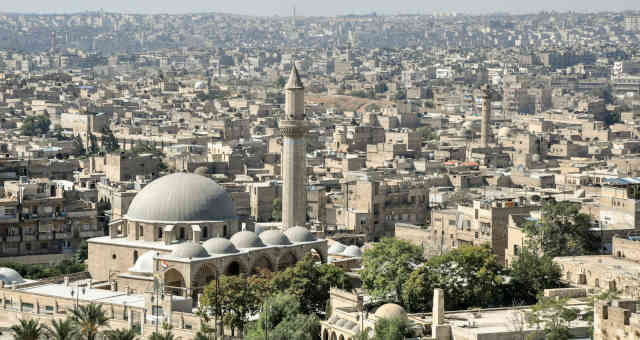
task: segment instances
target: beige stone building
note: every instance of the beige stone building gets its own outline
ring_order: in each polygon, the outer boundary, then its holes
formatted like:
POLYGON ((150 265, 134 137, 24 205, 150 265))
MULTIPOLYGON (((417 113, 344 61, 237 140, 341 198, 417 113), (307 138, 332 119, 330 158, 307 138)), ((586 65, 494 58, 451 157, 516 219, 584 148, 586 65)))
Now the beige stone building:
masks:
POLYGON ((146 186, 136 195, 122 219, 111 222, 109 226, 109 236, 90 239, 88 268, 94 280, 111 282, 119 290, 129 290, 139 293, 151 289, 154 275, 159 275, 165 288, 175 294, 190 297, 197 303, 197 295, 205 285, 219 275, 226 274, 254 273, 261 269, 276 271, 291 266, 308 254, 315 256, 320 261, 326 261, 327 255, 326 241, 318 239, 304 227, 289 228, 283 232, 276 230, 265 231, 260 234, 240 229, 233 202, 229 194, 211 179, 195 174, 177 173, 159 178, 146 186))

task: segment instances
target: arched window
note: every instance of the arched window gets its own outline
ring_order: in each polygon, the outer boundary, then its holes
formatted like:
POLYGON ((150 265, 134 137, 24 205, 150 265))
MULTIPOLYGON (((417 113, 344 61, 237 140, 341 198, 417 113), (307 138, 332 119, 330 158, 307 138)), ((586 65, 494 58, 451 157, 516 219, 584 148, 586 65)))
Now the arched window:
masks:
POLYGON ((180 229, 179 235, 179 239, 181 240, 185 240, 185 229, 186 228, 182 227, 180 229))
POLYGON ((139 255, 137 250, 136 249, 133 253, 133 264, 135 264, 137 260, 139 255))
POLYGON ((163 236, 163 229, 162 227, 158 227, 157 231, 157 235, 159 240, 162 240, 163 236))
POLYGON ((223 237, 226 237, 224 238, 228 237, 228 228, 226 224, 223 227, 223 237))
POLYGON ((139 237, 143 237, 144 235, 144 228, 141 224, 139 227, 139 237))
POLYGON ((206 226, 205 225, 202 229, 202 238, 206 239, 207 237, 208 239, 208 227, 206 226))

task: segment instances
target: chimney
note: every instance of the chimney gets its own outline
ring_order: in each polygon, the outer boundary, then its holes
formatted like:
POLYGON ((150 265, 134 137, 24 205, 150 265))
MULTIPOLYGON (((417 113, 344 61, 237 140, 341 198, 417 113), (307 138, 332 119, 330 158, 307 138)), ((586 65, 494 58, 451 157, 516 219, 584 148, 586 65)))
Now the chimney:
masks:
POLYGON ((192 238, 194 243, 200 243, 201 230, 199 225, 191 225, 193 236, 192 238))

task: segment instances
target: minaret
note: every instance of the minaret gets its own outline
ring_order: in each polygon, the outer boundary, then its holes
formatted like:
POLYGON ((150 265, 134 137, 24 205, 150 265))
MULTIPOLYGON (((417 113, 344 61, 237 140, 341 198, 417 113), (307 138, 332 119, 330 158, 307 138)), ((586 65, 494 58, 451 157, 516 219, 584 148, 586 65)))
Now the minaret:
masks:
POLYGON ((489 125, 491 117, 491 91, 488 85, 483 88, 483 97, 482 95, 483 101, 482 105, 481 140, 481 146, 485 149, 488 145, 490 136, 489 135, 489 125))
POLYGON ((283 137, 281 160, 281 169, 283 181, 282 204, 282 215, 283 229, 298 226, 304 226, 306 221, 306 193, 305 189, 306 179, 306 150, 305 135, 307 131, 307 126, 304 115, 304 87, 300 79, 295 63, 293 61, 291 72, 285 88, 285 114, 279 122, 280 131, 283 137))

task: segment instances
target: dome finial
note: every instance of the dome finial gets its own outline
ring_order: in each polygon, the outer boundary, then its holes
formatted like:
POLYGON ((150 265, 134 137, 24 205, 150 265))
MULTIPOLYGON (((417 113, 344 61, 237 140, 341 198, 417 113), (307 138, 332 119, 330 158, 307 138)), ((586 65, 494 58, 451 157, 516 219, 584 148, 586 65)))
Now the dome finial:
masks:
POLYGON ((299 75, 296 65, 295 60, 293 61, 292 62, 292 66, 290 75, 287 83, 285 87, 285 89, 289 90, 290 89, 304 89, 304 87, 299 75))

